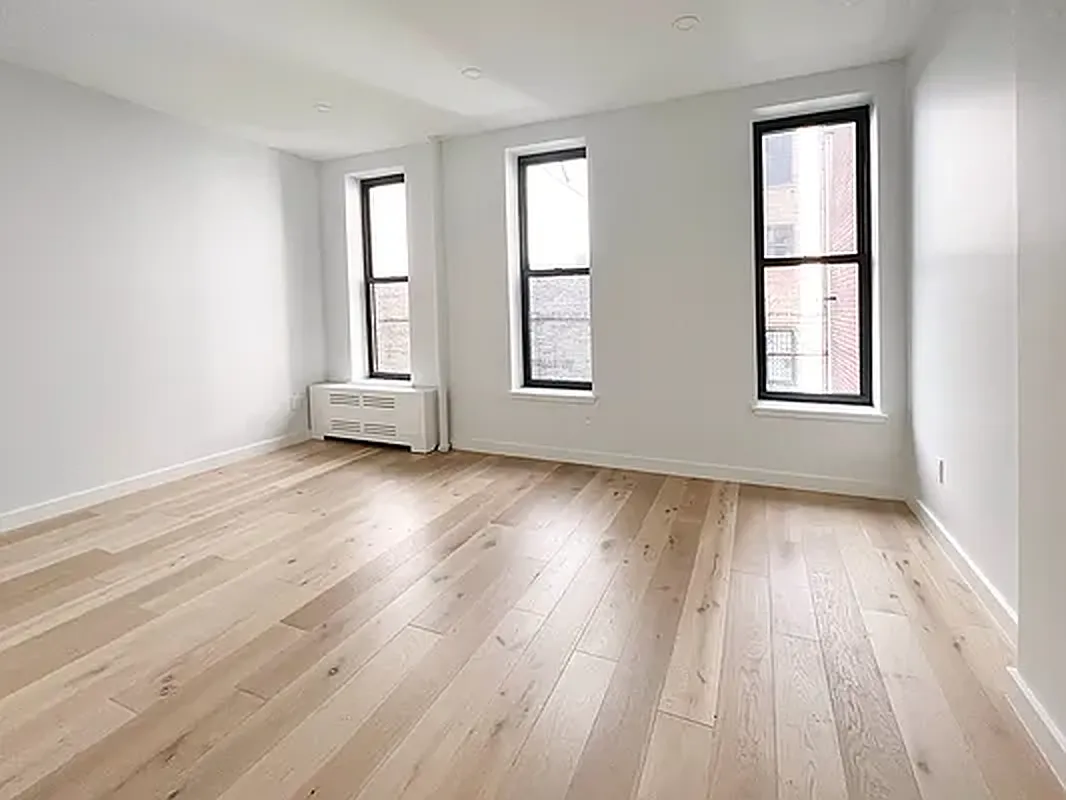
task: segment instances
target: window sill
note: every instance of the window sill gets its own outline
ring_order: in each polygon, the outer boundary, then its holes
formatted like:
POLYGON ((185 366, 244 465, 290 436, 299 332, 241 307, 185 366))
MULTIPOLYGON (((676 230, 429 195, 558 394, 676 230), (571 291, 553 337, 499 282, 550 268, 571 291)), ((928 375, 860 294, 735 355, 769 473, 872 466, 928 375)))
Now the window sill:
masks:
POLYGON ((512 398, 516 399, 549 402, 558 402, 576 404, 594 404, 598 400, 593 391, 562 389, 530 388, 517 388, 511 390, 510 394, 512 398))
POLYGON ((843 405, 773 401, 758 401, 752 405, 753 413, 758 416, 804 419, 816 419, 830 421, 840 421, 870 423, 886 423, 889 417, 877 408, 843 405))

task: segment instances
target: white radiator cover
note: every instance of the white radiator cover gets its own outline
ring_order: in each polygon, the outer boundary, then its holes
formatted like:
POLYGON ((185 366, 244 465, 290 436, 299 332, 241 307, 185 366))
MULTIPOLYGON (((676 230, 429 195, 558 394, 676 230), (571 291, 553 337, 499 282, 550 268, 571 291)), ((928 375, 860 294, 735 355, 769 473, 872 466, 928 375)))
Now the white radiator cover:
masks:
POLYGON ((392 387, 375 383, 323 383, 310 386, 311 430, 313 438, 322 439, 328 437, 407 445, 414 453, 429 453, 438 447, 437 411, 437 389, 403 386, 392 387))

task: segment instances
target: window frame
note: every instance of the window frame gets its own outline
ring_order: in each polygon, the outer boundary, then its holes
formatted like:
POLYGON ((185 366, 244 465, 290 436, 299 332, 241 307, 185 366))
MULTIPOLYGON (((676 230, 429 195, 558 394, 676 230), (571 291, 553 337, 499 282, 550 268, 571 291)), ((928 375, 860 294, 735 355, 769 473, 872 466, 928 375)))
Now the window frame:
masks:
POLYGON ((382 371, 377 368, 378 360, 375 319, 374 289, 375 285, 403 283, 408 284, 409 334, 410 342, 410 263, 407 276, 374 277, 373 270, 372 236, 370 204, 370 192, 377 187, 407 183, 403 172, 361 179, 359 183, 364 283, 364 311, 367 353, 367 374, 370 379, 405 381, 411 381, 411 373, 395 373, 382 371))
POLYGON ((529 263, 528 239, 527 186, 526 167, 572 160, 581 158, 588 161, 587 146, 582 146, 518 155, 516 164, 517 176, 519 251, 519 273, 521 326, 522 388, 592 392, 593 381, 575 381, 533 378, 530 307, 530 281, 537 278, 585 276, 590 280, 590 321, 591 317, 591 265, 583 267, 531 270, 529 263))
POLYGON ((756 121, 753 125, 754 218, 755 246, 755 316, 757 363, 757 396, 759 401, 770 401, 862 406, 874 406, 873 246, 872 213, 872 169, 871 106, 863 105, 839 109, 756 121), (858 394, 815 394, 799 392, 783 392, 768 389, 767 351, 765 305, 765 274, 768 269, 812 265, 857 265, 859 306, 859 367, 860 389, 858 394), (807 127, 834 124, 856 124, 856 252, 807 256, 767 256, 765 251, 763 138, 768 135, 807 127))

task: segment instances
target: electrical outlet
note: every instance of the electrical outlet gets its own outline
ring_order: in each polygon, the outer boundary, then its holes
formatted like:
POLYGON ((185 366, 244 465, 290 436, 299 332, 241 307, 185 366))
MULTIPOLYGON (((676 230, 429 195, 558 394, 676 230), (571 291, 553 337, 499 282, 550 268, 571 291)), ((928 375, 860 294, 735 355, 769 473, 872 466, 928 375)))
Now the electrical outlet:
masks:
POLYGON ((294 394, 290 399, 290 411, 296 412, 302 409, 303 403, 303 394, 294 394))
POLYGON ((941 458, 937 460, 937 476, 938 484, 943 485, 945 482, 945 460, 941 458))

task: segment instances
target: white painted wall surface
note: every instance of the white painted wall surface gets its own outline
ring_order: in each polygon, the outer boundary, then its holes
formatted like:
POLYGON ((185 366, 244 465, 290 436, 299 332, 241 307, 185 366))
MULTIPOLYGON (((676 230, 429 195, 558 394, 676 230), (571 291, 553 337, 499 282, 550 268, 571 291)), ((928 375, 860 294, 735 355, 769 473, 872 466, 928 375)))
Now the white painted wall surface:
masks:
POLYGON ((904 70, 900 63, 834 73, 559 122, 448 140, 443 143, 444 211, 453 433, 456 446, 612 463, 901 496, 907 482, 906 291, 902 227, 904 176, 904 70), (876 262, 880 326, 878 379, 887 422, 871 423, 754 416, 755 362, 751 125, 758 108, 858 93, 872 94, 877 104, 880 226, 876 262), (589 153, 595 405, 546 401, 512 397, 509 339, 508 266, 505 202, 505 149, 561 139, 586 139, 589 153))
POLYGON ((439 239, 439 145, 435 142, 322 163, 320 178, 324 264, 325 314, 327 333, 327 365, 330 378, 337 381, 360 380, 367 376, 367 353, 364 304, 365 300, 357 184, 359 178, 398 173, 404 173, 407 196, 412 383, 441 388, 441 441, 448 443, 445 380, 447 370, 444 323, 446 310, 438 300, 441 266, 439 239))
POLYGON ((306 161, 234 141, 36 73, 0 65, 0 402, 0 522, 5 513, 306 429, 306 410, 290 411, 290 398, 324 375, 316 166, 306 161))
POLYGON ((958 12, 940 22, 908 63, 912 112, 912 256, 910 357, 914 448, 917 473, 916 496, 937 518, 1013 610, 1018 606, 1018 425, 1016 77, 1012 24, 1006 13, 984 8, 958 12), (945 459, 944 484, 938 482, 938 459, 945 459))
POLYGON ((1066 732, 1066 581, 1062 580, 1066 559, 1066 515, 1064 511, 1066 432, 1066 204, 1063 193, 1066 182, 1066 12, 1059 0, 1031 0, 1019 14, 1018 43, 1019 238, 1020 460, 1020 535, 1019 662, 1021 674, 1061 732, 1066 732))

